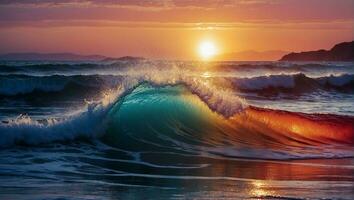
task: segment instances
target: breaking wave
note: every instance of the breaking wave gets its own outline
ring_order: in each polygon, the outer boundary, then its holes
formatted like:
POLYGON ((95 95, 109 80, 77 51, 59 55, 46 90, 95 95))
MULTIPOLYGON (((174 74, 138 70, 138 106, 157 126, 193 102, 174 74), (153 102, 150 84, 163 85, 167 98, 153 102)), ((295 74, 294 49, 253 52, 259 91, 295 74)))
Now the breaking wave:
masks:
MULTIPOLYGON (((74 76, 68 77, 62 76, 40 77, 21 76, 13 75, 8 81, 5 76, 2 80, 2 92, 6 94, 22 94, 26 92, 32 92, 36 90, 51 91, 56 91, 62 89, 72 81, 86 87, 90 86, 92 87, 110 85, 109 89, 102 93, 102 97, 98 101, 88 102, 87 106, 62 119, 49 119, 38 121, 34 120, 27 116, 22 115, 15 119, 11 119, 3 122, 0 127, 1 137, 0 146, 8 146, 16 143, 33 144, 43 143, 53 141, 70 140, 82 136, 93 137, 100 132, 104 132, 104 122, 107 114, 114 105, 120 104, 126 94, 131 92, 135 88, 153 78, 143 77, 125 79, 115 76, 110 76, 108 80, 106 75, 104 80, 101 76, 74 76), (13 82, 18 84, 11 84, 13 82)), ((201 99, 209 104, 211 108, 228 116, 240 111, 243 107, 241 100, 236 97, 232 97, 226 92, 215 93, 211 87, 206 87, 204 84, 192 79, 184 82, 173 80, 172 81, 160 80, 158 76, 149 82, 157 87, 170 84, 183 84, 191 89, 192 92, 200 96, 201 99), (230 107, 231 102, 234 106, 230 107)))
POLYGON ((91 141, 99 140, 108 145, 131 151, 138 151, 154 149, 160 151, 186 152, 199 155, 269 159, 337 158, 353 156, 354 117, 330 114, 308 114, 267 109, 249 106, 245 100, 240 98, 241 92, 270 93, 279 92, 292 94, 320 91, 351 93, 354 89, 354 75, 350 70, 345 73, 324 73, 319 76, 312 76, 297 69, 302 67, 304 72, 310 68, 326 69, 327 65, 295 65, 288 63, 266 64, 262 63, 245 66, 241 63, 222 63, 216 66, 201 66, 194 70, 196 64, 159 62, 155 63, 123 62, 101 64, 63 64, 59 66, 55 64, 8 66, 2 68, 0 78, 0 96, 6 102, 18 102, 24 99, 30 103, 33 96, 42 101, 50 101, 62 96, 66 98, 73 95, 80 95, 79 101, 86 100, 86 105, 76 108, 73 112, 65 113, 59 118, 47 118, 39 120, 25 115, 4 119, 0 125, 0 147, 4 148, 16 145, 39 145, 56 142, 71 142, 83 139, 91 141), (265 69, 276 73, 266 76, 248 76, 241 72, 262 68, 257 74, 266 74, 265 69), (218 67, 225 69, 238 67, 240 71, 234 71, 223 76, 218 67), (294 67, 298 72, 291 73, 294 67), (93 99, 87 102, 86 97, 93 99))
POLYGON ((110 145, 129 150, 170 149, 198 154, 202 152, 216 156, 257 158, 262 159, 288 159, 325 157, 330 158, 354 156, 351 147, 353 143, 354 118, 334 115, 322 115, 316 114, 310 115, 273 110, 267 110, 246 106, 243 101, 232 96, 225 91, 217 93, 211 92, 212 88, 197 82, 171 83, 148 82, 137 79, 133 80, 124 81, 116 88, 105 94, 100 101, 90 103, 82 110, 61 119, 48 119, 40 121, 34 120, 27 116, 22 116, 5 122, 0 125, 0 147, 6 147, 16 145, 35 145, 53 142, 64 142, 84 138, 99 139, 110 145))

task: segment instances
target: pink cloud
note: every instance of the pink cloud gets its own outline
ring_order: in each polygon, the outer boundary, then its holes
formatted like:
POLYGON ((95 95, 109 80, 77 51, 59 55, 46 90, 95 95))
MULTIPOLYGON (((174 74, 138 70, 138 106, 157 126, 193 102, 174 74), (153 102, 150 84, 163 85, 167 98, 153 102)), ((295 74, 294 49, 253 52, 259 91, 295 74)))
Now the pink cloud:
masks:
POLYGON ((47 20, 107 20, 130 21, 181 22, 232 22, 246 20, 280 20, 284 21, 299 20, 321 20, 325 21, 336 20, 354 20, 354 2, 350 0, 332 1, 334 0, 309 0, 305 1, 289 0, 222 0, 218 1, 212 0, 206 0, 202 1, 196 0, 97 0, 44 0, 40 1, 32 0, 4 0, 0 2, 0 18, 2 21, 47 20))

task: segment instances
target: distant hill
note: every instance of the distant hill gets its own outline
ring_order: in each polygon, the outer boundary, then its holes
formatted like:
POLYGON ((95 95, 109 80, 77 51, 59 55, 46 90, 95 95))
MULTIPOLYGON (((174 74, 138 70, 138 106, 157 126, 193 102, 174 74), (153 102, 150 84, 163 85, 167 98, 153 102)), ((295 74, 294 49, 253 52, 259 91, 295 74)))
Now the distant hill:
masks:
POLYGON ((329 50, 324 50, 312 51, 297 53, 291 53, 284 56, 279 60, 282 61, 354 61, 354 41, 350 42, 345 42, 337 44, 331 49, 329 50))
POLYGON ((30 61, 37 61, 41 60, 50 61, 93 61, 107 59, 107 57, 99 55, 81 55, 70 53, 11 53, 7 54, 4 54, 0 55, 0 60, 17 61, 15 60, 30 61))
POLYGON ((274 50, 272 51, 261 51, 263 52, 255 51, 245 51, 237 52, 222 54, 218 55, 215 60, 226 61, 275 61, 279 59, 279 57, 284 56, 282 55, 286 54, 290 52, 274 50))
POLYGON ((122 56, 124 57, 114 58, 106 58, 102 61, 112 62, 119 61, 141 61, 146 60, 146 59, 142 57, 126 56, 122 56))

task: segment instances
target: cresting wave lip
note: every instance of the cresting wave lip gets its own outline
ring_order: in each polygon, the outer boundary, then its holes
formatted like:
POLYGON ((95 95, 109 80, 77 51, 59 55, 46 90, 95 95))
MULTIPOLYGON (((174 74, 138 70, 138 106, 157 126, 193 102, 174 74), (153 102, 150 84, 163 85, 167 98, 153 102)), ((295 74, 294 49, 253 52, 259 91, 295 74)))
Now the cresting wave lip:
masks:
MULTIPOLYGON (((233 114, 227 113, 222 113, 224 110, 211 103, 218 104, 223 100, 211 100, 207 91, 202 97, 199 89, 192 92, 199 102, 204 102, 209 108, 206 112, 218 116, 217 119, 219 126, 215 129, 225 133, 228 132, 227 137, 234 138, 236 142, 240 139, 247 140, 237 144, 247 144, 248 152, 256 152, 253 156, 263 157, 254 149, 261 144, 264 148, 264 143, 272 142, 268 144, 270 148, 278 149, 280 143, 282 148, 289 148, 290 146, 319 147, 322 145, 343 145, 350 148, 353 144, 353 117, 340 116, 334 115, 324 115, 295 113, 276 110, 263 109, 254 107, 244 107, 243 110, 233 114), (288 143, 289 147, 283 146, 288 143), (243 132, 247 134, 242 136, 243 132), (290 143, 287 141, 294 141, 290 143)), ((98 138, 105 134, 111 120, 110 112, 114 109, 119 109, 126 96, 136 92, 136 87, 143 87, 147 83, 132 82, 123 86, 100 102, 95 102, 89 105, 87 110, 73 115, 66 119, 60 120, 48 119, 46 125, 27 117, 22 117, 0 125, 0 146, 4 147, 19 144, 26 144, 33 145, 52 142, 74 140, 81 137, 90 138, 98 138)), ((168 112, 172 122, 184 114, 182 113, 168 112)), ((213 133, 200 138, 193 138, 200 140, 213 140, 213 133)), ((223 146, 218 147, 212 150, 216 152, 229 147, 223 146)), ((183 124, 173 128, 177 131, 182 131, 183 124)), ((335 154, 331 157, 337 157, 348 156, 348 154, 335 154)), ((180 105, 190 104, 194 106, 193 101, 185 101, 180 105)), ((194 90, 187 85, 181 85, 190 92, 194 90)), ((164 125, 167 121, 160 120, 156 123, 164 125)), ((211 125, 217 121, 205 121, 211 125)), ((223 106, 230 106, 233 104, 223 104, 223 106)), ((191 115, 195 117, 203 117, 200 115, 191 115)), ((143 114, 159 114, 157 113, 140 113, 143 114)), ((321 157, 321 153, 314 156, 321 157)), ((225 135, 220 139, 226 139, 225 135)), ((166 86, 155 86, 153 88, 166 86)), ((240 156, 238 150, 236 155, 240 156)), ((134 100, 132 106, 135 107, 134 100)), ((284 158, 290 158, 283 155, 284 158)), ((146 99, 143 95, 142 99, 146 99)))

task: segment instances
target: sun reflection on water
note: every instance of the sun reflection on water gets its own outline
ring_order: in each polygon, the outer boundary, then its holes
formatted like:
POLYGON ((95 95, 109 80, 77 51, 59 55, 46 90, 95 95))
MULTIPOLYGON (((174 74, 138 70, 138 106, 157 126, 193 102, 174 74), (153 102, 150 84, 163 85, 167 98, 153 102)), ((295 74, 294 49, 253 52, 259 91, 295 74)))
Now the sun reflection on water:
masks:
POLYGON ((257 199, 262 199, 262 197, 271 196, 276 196, 276 193, 273 191, 266 189, 267 187, 266 181, 256 180, 252 182, 253 189, 251 187, 249 192, 251 196, 257 197, 257 199))

